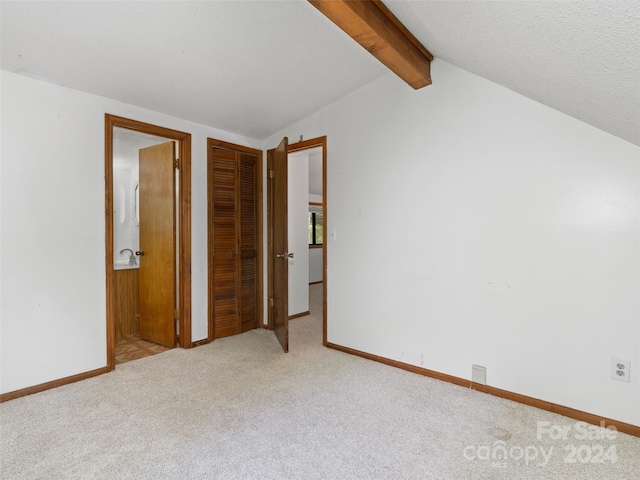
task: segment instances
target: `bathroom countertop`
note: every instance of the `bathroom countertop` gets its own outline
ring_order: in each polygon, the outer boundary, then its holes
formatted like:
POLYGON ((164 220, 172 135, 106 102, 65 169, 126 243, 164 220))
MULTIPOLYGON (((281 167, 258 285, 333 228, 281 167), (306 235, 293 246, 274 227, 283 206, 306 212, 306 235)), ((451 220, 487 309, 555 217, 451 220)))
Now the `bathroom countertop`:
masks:
POLYGON ((119 263, 121 262, 116 262, 114 265, 114 270, 139 269, 139 265, 131 265, 130 266, 128 262, 119 263))

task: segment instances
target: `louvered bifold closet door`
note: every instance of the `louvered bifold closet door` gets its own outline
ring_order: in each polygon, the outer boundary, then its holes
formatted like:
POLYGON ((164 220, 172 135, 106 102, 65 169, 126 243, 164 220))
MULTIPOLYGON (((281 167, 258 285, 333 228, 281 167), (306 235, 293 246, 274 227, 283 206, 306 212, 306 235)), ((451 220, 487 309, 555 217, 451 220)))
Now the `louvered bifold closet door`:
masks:
POLYGON ((258 216, 256 195, 257 187, 257 170, 256 157, 248 154, 239 154, 240 169, 240 237, 239 242, 241 255, 240 264, 240 274, 241 278, 240 293, 241 331, 243 332, 257 327, 257 229, 257 220, 258 216))
POLYGON ((218 148, 214 148, 209 181, 211 185, 212 224, 211 240, 213 244, 213 272, 211 290, 213 299, 212 313, 213 319, 213 339, 240 333, 257 327, 257 292, 258 204, 257 193, 258 171, 257 158, 249 154, 218 148))
POLYGON ((213 246, 213 311, 214 339, 239 333, 239 309, 238 282, 239 278, 238 265, 238 217, 239 213, 238 204, 238 163, 235 152, 221 149, 214 149, 213 162, 213 175, 210 179, 212 190, 212 202, 213 230, 212 234, 213 246))

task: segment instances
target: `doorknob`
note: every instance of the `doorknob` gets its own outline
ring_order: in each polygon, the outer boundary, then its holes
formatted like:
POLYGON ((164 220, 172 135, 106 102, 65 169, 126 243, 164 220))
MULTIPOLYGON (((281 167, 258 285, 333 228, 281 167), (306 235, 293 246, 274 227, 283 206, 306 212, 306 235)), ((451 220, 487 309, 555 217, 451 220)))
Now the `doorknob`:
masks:
POLYGON ((136 251, 135 254, 135 255, 139 256, 143 256, 144 255, 144 251, 138 250, 140 251, 136 251))
POLYGON ((279 258, 284 259, 288 257, 289 258, 294 258, 294 253, 280 253, 282 254, 277 254, 276 257, 279 258))

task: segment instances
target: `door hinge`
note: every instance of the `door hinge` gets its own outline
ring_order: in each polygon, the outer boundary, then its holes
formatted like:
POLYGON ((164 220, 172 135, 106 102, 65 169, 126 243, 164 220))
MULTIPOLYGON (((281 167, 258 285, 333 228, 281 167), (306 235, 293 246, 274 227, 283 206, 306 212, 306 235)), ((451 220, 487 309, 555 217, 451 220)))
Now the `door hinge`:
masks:
POLYGON ((177 159, 174 159, 174 167, 175 169, 179 169, 179 159, 175 158, 177 159))
POLYGON ((274 170, 269 170, 269 178, 272 178, 270 179, 274 178, 275 173, 274 170))
POLYGON ((175 309, 174 312, 174 318, 175 320, 179 320, 180 318, 180 313, 179 309, 175 309))

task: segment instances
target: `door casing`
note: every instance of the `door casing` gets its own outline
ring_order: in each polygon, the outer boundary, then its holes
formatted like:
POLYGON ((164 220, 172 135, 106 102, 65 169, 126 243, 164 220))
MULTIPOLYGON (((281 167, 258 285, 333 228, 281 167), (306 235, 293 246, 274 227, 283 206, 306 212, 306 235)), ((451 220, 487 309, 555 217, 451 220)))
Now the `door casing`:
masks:
POLYGON ((115 333, 116 326, 114 306, 115 296, 114 280, 113 209, 113 127, 119 127, 178 141, 179 146, 179 200, 177 216, 179 228, 178 235, 178 273, 180 306, 179 323, 179 347, 184 348, 192 348, 191 335, 191 161, 191 134, 105 113, 105 237, 106 253, 105 257, 106 285, 107 371, 115 369, 115 333))
MULTIPOLYGON (((323 214, 323 231, 325 236, 323 248, 323 345, 327 347, 327 285, 328 283, 327 274, 327 175, 326 171, 327 165, 327 136, 323 136, 303 141, 288 145, 288 154, 319 147, 322 149, 322 180, 323 198, 322 202, 323 214)), ((268 242, 267 263, 268 275, 267 292, 269 298, 273 298, 273 289, 272 274, 274 266, 275 253, 273 250, 271 241, 268 242)), ((271 182, 267 181, 267 235, 268 239, 272 239, 272 220, 273 216, 272 205, 272 193, 271 182)), ((268 309, 268 316, 266 328, 270 329, 274 328, 271 309, 268 309)), ((273 168, 272 165, 267 165, 267 173, 273 168)))

